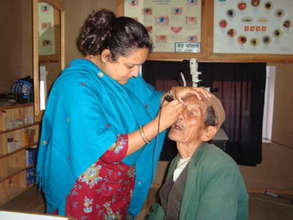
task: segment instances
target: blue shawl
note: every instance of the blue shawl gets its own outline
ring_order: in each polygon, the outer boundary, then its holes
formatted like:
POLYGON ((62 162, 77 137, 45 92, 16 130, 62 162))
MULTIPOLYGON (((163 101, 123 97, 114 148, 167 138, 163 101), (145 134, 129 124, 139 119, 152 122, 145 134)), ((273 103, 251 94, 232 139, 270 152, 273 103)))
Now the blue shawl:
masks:
MULTIPOLYGON (((140 77, 131 78, 125 86, 120 84, 105 74, 93 63, 85 59, 77 59, 72 61, 55 82, 50 92, 46 110, 43 117, 37 164, 37 172, 38 182, 45 195, 47 204, 47 211, 51 212, 57 209, 60 215, 65 215, 65 198, 69 193, 78 177, 104 153, 116 140, 117 134, 126 134, 138 129, 140 125, 144 125, 153 119, 158 112, 160 104, 161 94, 148 84, 140 77)), ((135 186, 129 208, 131 214, 136 216, 142 207, 153 179, 164 139, 165 132, 161 132, 151 143, 123 159, 124 163, 135 166, 136 170, 135 186)))

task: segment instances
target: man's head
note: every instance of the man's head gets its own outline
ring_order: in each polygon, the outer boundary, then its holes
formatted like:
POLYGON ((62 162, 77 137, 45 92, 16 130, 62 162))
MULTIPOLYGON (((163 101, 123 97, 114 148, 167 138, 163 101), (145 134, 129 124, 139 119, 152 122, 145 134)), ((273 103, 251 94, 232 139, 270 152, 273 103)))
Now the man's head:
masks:
POLYGON ((192 94, 188 94, 183 100, 186 105, 186 107, 180 115, 176 123, 172 126, 168 136, 171 140, 182 143, 191 144, 199 144, 211 140, 215 135, 218 129, 219 129, 225 118, 225 114, 224 109, 219 99, 215 96, 211 94, 211 97, 207 98, 203 97, 199 101, 196 96, 192 94))

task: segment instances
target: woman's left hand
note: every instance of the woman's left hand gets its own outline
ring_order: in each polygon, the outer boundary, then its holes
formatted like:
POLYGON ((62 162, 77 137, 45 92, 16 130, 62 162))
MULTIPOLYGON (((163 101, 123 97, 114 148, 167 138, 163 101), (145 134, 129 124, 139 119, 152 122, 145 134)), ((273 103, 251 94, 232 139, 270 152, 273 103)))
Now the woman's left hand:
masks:
POLYGON ((188 94, 192 94, 196 95, 199 100, 200 100, 204 97, 211 97, 211 93, 207 90, 205 88, 199 87, 172 87, 170 91, 171 95, 176 99, 183 103, 183 98, 188 94))

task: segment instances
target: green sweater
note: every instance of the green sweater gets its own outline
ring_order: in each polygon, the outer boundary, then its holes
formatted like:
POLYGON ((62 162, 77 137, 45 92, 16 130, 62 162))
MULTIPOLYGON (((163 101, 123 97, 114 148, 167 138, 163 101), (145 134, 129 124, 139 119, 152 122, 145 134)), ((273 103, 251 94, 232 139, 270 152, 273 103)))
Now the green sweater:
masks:
MULTIPOLYGON (((180 210, 180 220, 248 220, 248 196, 243 179, 238 166, 230 156, 214 145, 206 143, 203 143, 194 154, 187 169, 187 177, 180 210)), ((165 214, 163 209, 159 203, 155 203, 148 218, 150 220, 160 220, 164 219, 165 214)), ((172 160, 166 177, 171 179, 179 157, 178 155, 172 160)))

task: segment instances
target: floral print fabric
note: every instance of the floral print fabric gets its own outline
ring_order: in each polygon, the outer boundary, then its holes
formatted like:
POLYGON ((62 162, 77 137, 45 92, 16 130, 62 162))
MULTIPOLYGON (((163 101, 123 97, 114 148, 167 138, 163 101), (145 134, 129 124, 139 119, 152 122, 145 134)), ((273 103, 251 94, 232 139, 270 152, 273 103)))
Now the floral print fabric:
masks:
POLYGON ((101 158, 99 158, 97 162, 91 166, 79 177, 67 198, 66 203, 66 215, 79 219, 86 220, 111 220, 126 219, 128 207, 131 197, 132 191, 134 187, 135 173, 135 169, 131 166, 122 163, 121 161, 126 155, 128 147, 128 135, 119 135, 114 149, 106 151, 101 158))

